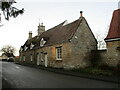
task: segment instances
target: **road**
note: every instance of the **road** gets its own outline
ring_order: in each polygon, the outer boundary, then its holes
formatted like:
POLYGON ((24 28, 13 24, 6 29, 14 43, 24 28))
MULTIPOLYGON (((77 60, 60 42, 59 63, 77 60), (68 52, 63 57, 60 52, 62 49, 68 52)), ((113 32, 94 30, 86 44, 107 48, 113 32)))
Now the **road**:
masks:
POLYGON ((2 77, 4 80, 3 79, 3 84, 7 84, 3 86, 6 88, 11 88, 9 87, 16 88, 117 88, 118 86, 118 84, 117 83, 105 82, 106 81, 93 80, 91 79, 78 77, 65 75, 52 72, 39 69, 26 66, 19 65, 17 64, 12 63, 14 62, 0 62, 1 63, 2 63, 2 77), (8 84, 10 85, 7 85, 8 84))

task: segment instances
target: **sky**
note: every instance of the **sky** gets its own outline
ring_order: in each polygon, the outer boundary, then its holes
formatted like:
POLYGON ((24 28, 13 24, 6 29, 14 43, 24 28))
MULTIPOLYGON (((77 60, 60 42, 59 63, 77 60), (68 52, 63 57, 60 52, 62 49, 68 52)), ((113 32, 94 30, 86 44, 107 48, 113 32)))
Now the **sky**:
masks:
MULTIPOLYGON (((37 30, 39 23, 43 23, 46 29, 47 30, 57 25, 66 20, 68 21, 68 23, 72 22, 78 19, 79 19, 80 15, 79 11, 83 11, 83 15, 86 19, 93 33, 99 42, 99 40, 104 40, 108 31, 110 23, 112 16, 114 10, 118 9, 118 1, 120 0, 16 0, 17 2, 14 6, 20 9, 24 8, 25 10, 24 14, 22 15, 20 15, 16 18, 10 18, 9 22, 5 20, 3 15, 1 16, 2 18, 1 24, 4 26, 0 27, 0 49, 5 45, 10 45, 16 48, 16 52, 15 55, 18 56, 19 54, 19 50, 21 45, 23 45, 28 38, 28 35, 29 31, 32 31, 33 35, 33 37, 37 35, 37 30)), ((1 11, 0 13, 2 13, 1 11)))

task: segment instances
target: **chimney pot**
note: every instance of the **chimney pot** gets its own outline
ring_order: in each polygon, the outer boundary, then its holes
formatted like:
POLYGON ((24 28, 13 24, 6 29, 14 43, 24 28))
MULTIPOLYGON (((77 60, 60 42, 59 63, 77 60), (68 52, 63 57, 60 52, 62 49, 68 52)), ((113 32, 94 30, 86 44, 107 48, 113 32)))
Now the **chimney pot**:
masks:
POLYGON ((43 26, 43 23, 41 23, 41 26, 43 26))
POLYGON ((33 38, 32 37, 32 31, 29 31, 29 39, 33 38))
POLYGON ((80 17, 83 17, 83 11, 80 11, 80 17))

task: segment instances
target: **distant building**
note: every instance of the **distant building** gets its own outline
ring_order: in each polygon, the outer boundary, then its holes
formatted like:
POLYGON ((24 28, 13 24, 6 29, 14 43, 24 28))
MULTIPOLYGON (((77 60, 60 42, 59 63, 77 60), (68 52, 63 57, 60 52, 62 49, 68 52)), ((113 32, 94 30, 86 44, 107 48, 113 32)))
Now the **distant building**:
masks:
POLYGON ((5 54, 2 54, 0 57, 1 60, 4 60, 8 58, 5 54))
POLYGON ((110 25, 108 34, 107 35, 105 39, 106 45, 107 45, 107 49, 105 50, 99 50, 93 53, 94 61, 97 61, 97 64, 100 65, 104 66, 105 64, 105 66, 116 67, 120 65, 120 9, 118 9, 114 11, 113 14, 110 25))
POLYGON ((44 24, 39 24, 38 29, 38 35, 34 37, 32 37, 32 32, 29 32, 29 37, 28 39, 22 47, 21 45, 20 52, 20 62, 22 63, 26 63, 40 65, 47 67, 62 68, 68 69, 79 68, 84 68, 90 66, 91 66, 91 51, 96 50, 97 50, 97 41, 94 36, 85 18, 83 16, 81 11, 80 13, 80 17, 79 19, 74 21, 71 23, 66 23, 66 21, 65 21, 58 25, 46 31, 45 30, 45 26, 42 25, 44 24))
POLYGON ((107 63, 108 62, 110 66, 118 66, 116 65, 120 64, 120 56, 119 58, 120 54, 120 9, 118 9, 114 11, 113 14, 112 19, 110 25, 109 31, 107 37, 106 36, 105 40, 107 47, 107 59, 108 57, 107 61, 108 59, 107 63))

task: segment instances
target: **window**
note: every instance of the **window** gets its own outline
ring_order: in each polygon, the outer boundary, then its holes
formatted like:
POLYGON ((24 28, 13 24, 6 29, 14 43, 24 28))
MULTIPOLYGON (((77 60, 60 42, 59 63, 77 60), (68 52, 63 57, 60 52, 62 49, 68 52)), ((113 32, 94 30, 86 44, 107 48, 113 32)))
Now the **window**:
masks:
POLYGON ((33 61, 33 57, 31 53, 30 57, 30 61, 33 61))
POLYGON ((25 61, 25 54, 23 57, 23 61, 25 61))
POLYGON ((40 56, 39 58, 39 53, 37 53, 37 65, 40 65, 40 58, 39 60, 40 56))
POLYGON ((21 55, 19 60, 21 61, 22 59, 21 55))
POLYGON ((56 59, 58 60, 62 60, 62 47, 56 47, 56 59))
POLYGON ((25 52, 28 48, 26 45, 24 48, 24 50, 25 52))
POLYGON ((34 44, 31 43, 30 45, 30 49, 33 49, 34 45, 34 44))
POLYGON ((24 51, 23 50, 22 46, 20 49, 20 52, 24 51))
POLYGON ((43 38, 42 38, 40 42, 40 47, 43 47, 46 42, 43 38))
POLYGON ((43 53, 42 51, 40 55, 41 59, 41 62, 45 61, 43 59, 43 53))

